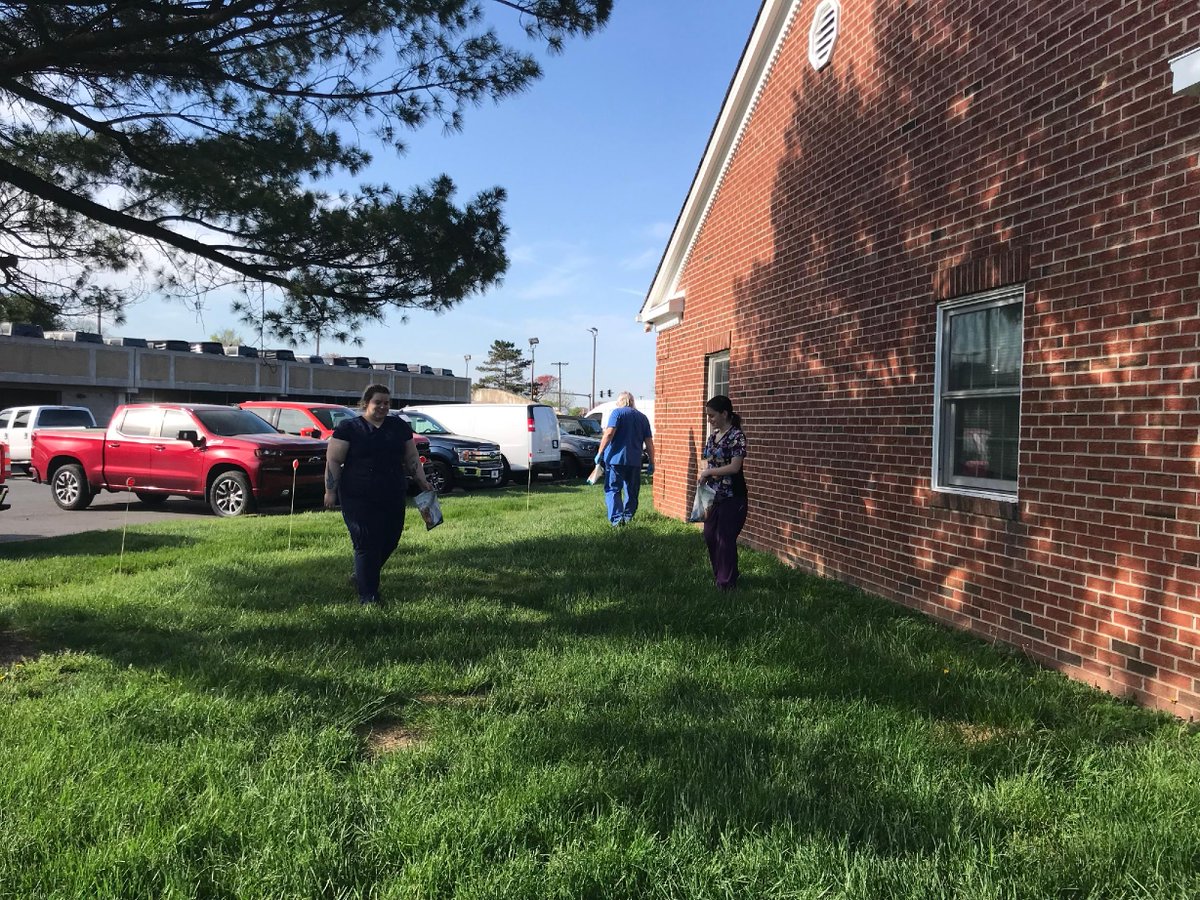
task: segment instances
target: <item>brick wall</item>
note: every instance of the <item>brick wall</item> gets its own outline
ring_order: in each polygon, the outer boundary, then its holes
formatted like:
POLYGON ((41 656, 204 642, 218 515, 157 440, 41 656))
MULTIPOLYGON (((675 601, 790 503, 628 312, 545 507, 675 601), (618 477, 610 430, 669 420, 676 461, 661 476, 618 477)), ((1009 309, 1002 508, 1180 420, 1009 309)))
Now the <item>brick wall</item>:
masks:
POLYGON ((1085 681, 1187 717, 1200 714, 1200 444, 1200 349, 1200 98, 1172 96, 1169 59, 1200 44, 1200 6, 1188 3, 1078 0, 984 3, 843 0, 840 38, 831 67, 817 74, 806 61, 810 4, 803 5, 684 268, 685 320, 658 336, 656 439, 663 471, 688 474, 655 481, 654 501, 665 514, 684 516, 703 438, 704 355, 730 349, 730 395, 746 422, 751 513, 742 539, 807 570, 847 581, 1028 653, 1085 681), (931 490, 935 323, 939 301, 1009 284, 1026 285, 1018 499, 1010 505, 931 490))

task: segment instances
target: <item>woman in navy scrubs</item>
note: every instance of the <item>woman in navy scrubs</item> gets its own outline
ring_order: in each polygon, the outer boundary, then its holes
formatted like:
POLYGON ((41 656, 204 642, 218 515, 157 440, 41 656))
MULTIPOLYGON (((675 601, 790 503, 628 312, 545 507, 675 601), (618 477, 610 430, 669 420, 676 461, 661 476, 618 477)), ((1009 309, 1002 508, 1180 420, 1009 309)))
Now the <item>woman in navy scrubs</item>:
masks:
POLYGON ((361 604, 381 604, 379 583, 381 569, 397 546, 403 530, 407 497, 407 477, 412 477, 423 492, 432 489, 424 474, 410 424, 402 418, 389 416, 391 397, 387 387, 373 383, 365 389, 360 406, 361 416, 341 422, 335 429, 328 445, 324 503, 325 509, 333 509, 339 501, 354 550, 354 579, 361 604))

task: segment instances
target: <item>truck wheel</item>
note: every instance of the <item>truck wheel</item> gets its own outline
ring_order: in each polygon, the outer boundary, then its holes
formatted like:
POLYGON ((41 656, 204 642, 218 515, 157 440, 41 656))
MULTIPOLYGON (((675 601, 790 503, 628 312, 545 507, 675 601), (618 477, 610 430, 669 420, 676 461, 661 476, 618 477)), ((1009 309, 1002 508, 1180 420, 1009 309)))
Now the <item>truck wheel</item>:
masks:
POLYGON ((438 495, 448 494, 452 489, 454 484, 454 478, 452 470, 446 463, 439 461, 431 461, 426 465, 425 470, 426 477, 438 495))
POLYGON ((81 465, 69 464, 60 467, 55 471, 51 483, 53 499, 59 507, 65 510, 83 510, 90 504, 94 496, 81 465))
POLYGON ((213 481, 209 493, 210 506, 216 515, 222 517, 236 517, 253 511, 254 501, 249 482, 245 475, 239 471, 228 471, 221 474, 213 481))
POLYGON ((502 468, 501 477, 498 483, 498 486, 505 486, 511 481, 511 470, 507 459, 502 456, 502 468))
POLYGON ((578 479, 582 474, 578 459, 574 454, 565 453, 561 455, 562 469, 561 467, 562 476, 566 479, 578 479))
POLYGON ((138 491, 134 493, 142 504, 149 507, 161 507, 166 501, 170 495, 138 491))

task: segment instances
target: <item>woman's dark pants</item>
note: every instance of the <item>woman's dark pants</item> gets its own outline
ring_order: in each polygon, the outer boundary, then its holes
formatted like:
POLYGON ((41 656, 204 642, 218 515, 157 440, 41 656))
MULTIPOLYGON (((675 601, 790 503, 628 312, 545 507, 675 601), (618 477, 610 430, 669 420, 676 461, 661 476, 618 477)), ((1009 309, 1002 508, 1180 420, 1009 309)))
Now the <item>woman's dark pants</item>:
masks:
POLYGON ((723 590, 735 588, 739 577, 737 555, 737 539, 745 523, 748 508, 747 499, 743 497, 719 498, 713 504, 704 522, 704 538, 707 545, 716 585, 723 590))
POLYGON ((350 535, 354 551, 355 576, 360 600, 367 602, 378 601, 381 569, 398 545, 404 526, 406 504, 381 502, 378 498, 358 498, 342 497, 341 502, 343 517, 350 535))

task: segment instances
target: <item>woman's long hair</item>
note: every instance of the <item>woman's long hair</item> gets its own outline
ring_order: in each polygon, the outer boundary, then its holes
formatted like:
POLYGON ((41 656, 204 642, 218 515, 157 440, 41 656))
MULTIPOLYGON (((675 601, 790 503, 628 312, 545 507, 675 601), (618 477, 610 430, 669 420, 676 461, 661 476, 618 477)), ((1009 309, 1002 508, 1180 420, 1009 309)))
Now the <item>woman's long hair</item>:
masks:
POLYGON ((730 415, 731 423, 735 427, 740 428, 742 423, 740 415, 735 412, 731 401, 727 395, 715 395, 705 404, 708 409, 718 413, 726 413, 730 415))

